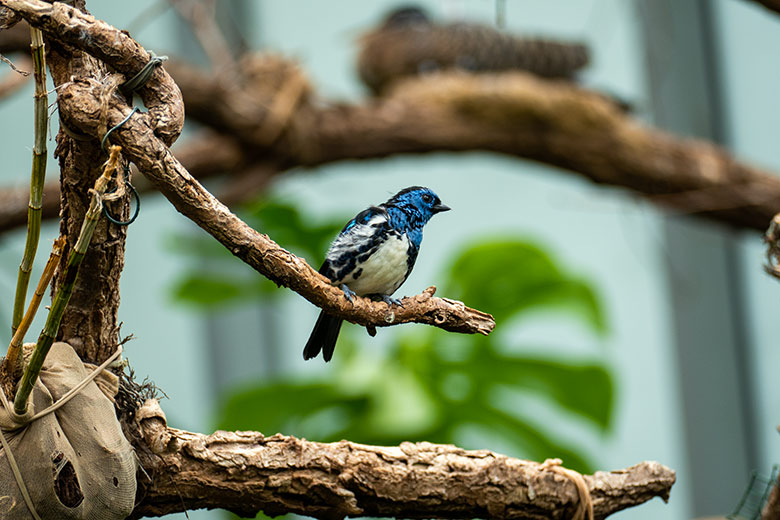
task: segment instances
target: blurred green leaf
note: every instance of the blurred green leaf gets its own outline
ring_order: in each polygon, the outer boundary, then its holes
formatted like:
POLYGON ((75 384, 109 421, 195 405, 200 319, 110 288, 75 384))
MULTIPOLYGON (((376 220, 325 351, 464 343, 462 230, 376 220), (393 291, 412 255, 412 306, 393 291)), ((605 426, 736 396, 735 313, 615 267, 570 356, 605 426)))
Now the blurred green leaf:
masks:
POLYGON ((270 200, 263 199, 255 203, 248 208, 245 217, 247 222, 260 232, 267 234, 283 247, 307 259, 313 267, 317 269, 332 241, 346 223, 350 217, 317 221, 300 213, 295 206, 270 200))
POLYGON ((349 426, 367 410, 369 397, 362 395, 351 395, 328 383, 279 382, 263 385, 255 386, 232 393, 221 410, 222 417, 218 426, 222 429, 258 430, 268 434, 280 432, 319 440, 332 441, 342 438, 349 426), (337 417, 338 421, 332 421, 331 417, 337 417), (321 414, 319 418, 314 416, 321 414))
POLYGON ((208 273, 191 273, 186 275, 175 284, 173 290, 173 297, 180 302, 202 306, 219 306, 234 302, 253 298, 257 294, 260 283, 259 277, 254 283, 245 280, 223 276, 218 276, 208 273))
POLYGON ((605 431, 609 428, 613 407, 614 390, 611 375, 604 366, 598 364, 571 362, 553 359, 540 359, 525 357, 516 357, 498 353, 490 347, 479 350, 478 359, 455 363, 441 360, 436 363, 438 375, 431 375, 436 379, 441 379, 451 373, 467 373, 471 384, 476 387, 487 388, 497 385, 502 385, 531 392, 545 397, 572 413, 577 414, 593 422, 600 430, 605 431))
POLYGON ((515 315, 529 310, 550 307, 577 313, 596 331, 606 332, 606 322, 595 294, 587 283, 567 275, 560 270, 547 253, 533 244, 516 241, 502 241, 496 240, 472 246, 453 263, 449 275, 449 282, 444 293, 449 297, 468 302, 469 306, 492 313, 498 324, 515 315))

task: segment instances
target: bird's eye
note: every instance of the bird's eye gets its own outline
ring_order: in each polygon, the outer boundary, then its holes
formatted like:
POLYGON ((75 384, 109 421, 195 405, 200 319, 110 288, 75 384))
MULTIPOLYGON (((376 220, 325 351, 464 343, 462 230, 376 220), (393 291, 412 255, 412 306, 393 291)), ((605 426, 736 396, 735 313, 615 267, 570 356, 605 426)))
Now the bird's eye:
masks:
POLYGON ((431 195, 427 194, 423 194, 422 196, 422 200, 426 203, 428 203, 432 202, 432 198, 431 195))

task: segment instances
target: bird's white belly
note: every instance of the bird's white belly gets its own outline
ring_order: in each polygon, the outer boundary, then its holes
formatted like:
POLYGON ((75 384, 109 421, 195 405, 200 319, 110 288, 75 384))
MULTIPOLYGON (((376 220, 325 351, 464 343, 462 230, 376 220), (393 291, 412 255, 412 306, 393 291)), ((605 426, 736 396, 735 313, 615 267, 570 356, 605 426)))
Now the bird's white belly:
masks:
POLYGON ((392 237, 387 240, 364 262, 357 265, 353 273, 363 269, 360 275, 356 280, 349 274, 344 282, 352 290, 359 295, 379 294, 390 295, 404 282, 408 269, 407 261, 409 244, 406 234, 398 237, 392 237))

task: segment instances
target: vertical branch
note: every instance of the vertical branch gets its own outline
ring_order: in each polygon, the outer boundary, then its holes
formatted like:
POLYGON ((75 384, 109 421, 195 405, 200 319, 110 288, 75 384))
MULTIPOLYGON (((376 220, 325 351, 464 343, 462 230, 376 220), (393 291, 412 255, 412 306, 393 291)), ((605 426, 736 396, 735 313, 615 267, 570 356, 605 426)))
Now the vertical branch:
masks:
POLYGON ((35 131, 31 179, 27 235, 23 257, 19 270, 12 319, 12 333, 16 332, 23 316, 27 290, 40 235, 42 198, 45 175, 47 154, 46 143, 46 130, 48 97, 46 88, 45 53, 42 32, 38 29, 31 27, 31 45, 34 69, 35 92, 34 97, 34 117, 35 131))
POLYGON ((39 338, 30 360, 25 370, 14 400, 14 412, 20 415, 24 414, 27 408, 27 400, 39 374, 46 356, 57 335, 60 323, 74 288, 80 265, 86 253, 102 209, 102 197, 105 192, 112 173, 116 168, 121 147, 112 145, 110 157, 101 176, 97 180, 91 194, 91 202, 84 219, 78 239, 70 254, 62 279, 54 298, 48 318, 39 338))
MULTIPOLYGON (((100 246, 89 248, 61 323, 57 339, 67 341, 83 360, 99 364, 114 352, 118 343, 118 331, 119 281, 123 267, 127 227, 114 225, 102 218, 94 232, 94 241, 100 246)), ((61 209, 60 234, 68 238, 53 284, 55 292, 62 282, 71 247, 76 242, 90 202, 89 190, 102 172, 102 164, 107 157, 101 148, 99 140, 79 141, 71 138, 61 130, 57 137, 57 147, 54 155, 59 160, 61 185, 61 209)), ((56 88, 75 79, 98 78, 103 81, 110 81, 105 65, 87 54, 63 45, 53 39, 47 42, 49 49, 47 54, 48 68, 56 88)), ((112 210, 117 217, 126 220, 129 216, 129 195, 113 203, 112 210)))

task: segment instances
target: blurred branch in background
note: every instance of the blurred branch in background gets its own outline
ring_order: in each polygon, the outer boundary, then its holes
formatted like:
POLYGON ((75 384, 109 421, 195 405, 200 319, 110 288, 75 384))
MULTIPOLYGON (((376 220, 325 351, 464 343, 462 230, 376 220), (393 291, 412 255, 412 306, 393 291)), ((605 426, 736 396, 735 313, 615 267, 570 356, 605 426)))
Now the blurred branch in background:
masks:
MULTIPOLYGON (((265 81, 264 75, 247 79, 243 85, 226 84, 181 63, 169 67, 181 88, 189 116, 260 150, 286 168, 300 165, 314 166, 338 160, 378 158, 400 153, 487 150, 542 162, 584 175, 596 182, 629 188, 685 212, 696 213, 737 226, 763 230, 776 211, 773 202, 780 197, 780 179, 769 172, 741 164, 721 148, 699 140, 683 139, 639 124, 601 94, 563 82, 546 81, 521 72, 473 75, 457 72, 428 75, 403 82, 386 97, 362 104, 322 105, 306 95, 288 121, 284 132, 270 147, 261 136, 264 119, 274 116, 267 111, 268 101, 261 105, 251 99, 265 81)), ((255 56, 251 59, 265 65, 242 70, 259 70, 276 60, 281 75, 291 66, 274 57, 255 56)))
MULTIPOLYGON (((487 150, 545 163, 580 174, 598 183, 627 187, 676 212, 697 214, 733 225, 763 231, 777 210, 775 201, 780 199, 780 178, 767 171, 739 162, 722 149, 704 141, 679 138, 637 123, 604 95, 563 82, 551 82, 519 72, 477 76, 456 72, 429 75, 405 81, 384 98, 360 104, 323 105, 310 92, 295 64, 278 57, 255 55, 241 61, 242 81, 228 83, 180 62, 166 64, 182 91, 188 115, 236 142, 245 167, 233 174, 242 175, 257 161, 272 165, 279 172, 298 166, 314 166, 340 160, 378 158, 400 153, 487 150)), ((0 221, 0 229, 9 229, 16 220, 0 221)), ((9 206, 2 212, 15 214, 20 210, 9 206)))
POLYGON ((751 0, 764 6, 766 8, 770 10, 780 14, 780 0, 751 0))

